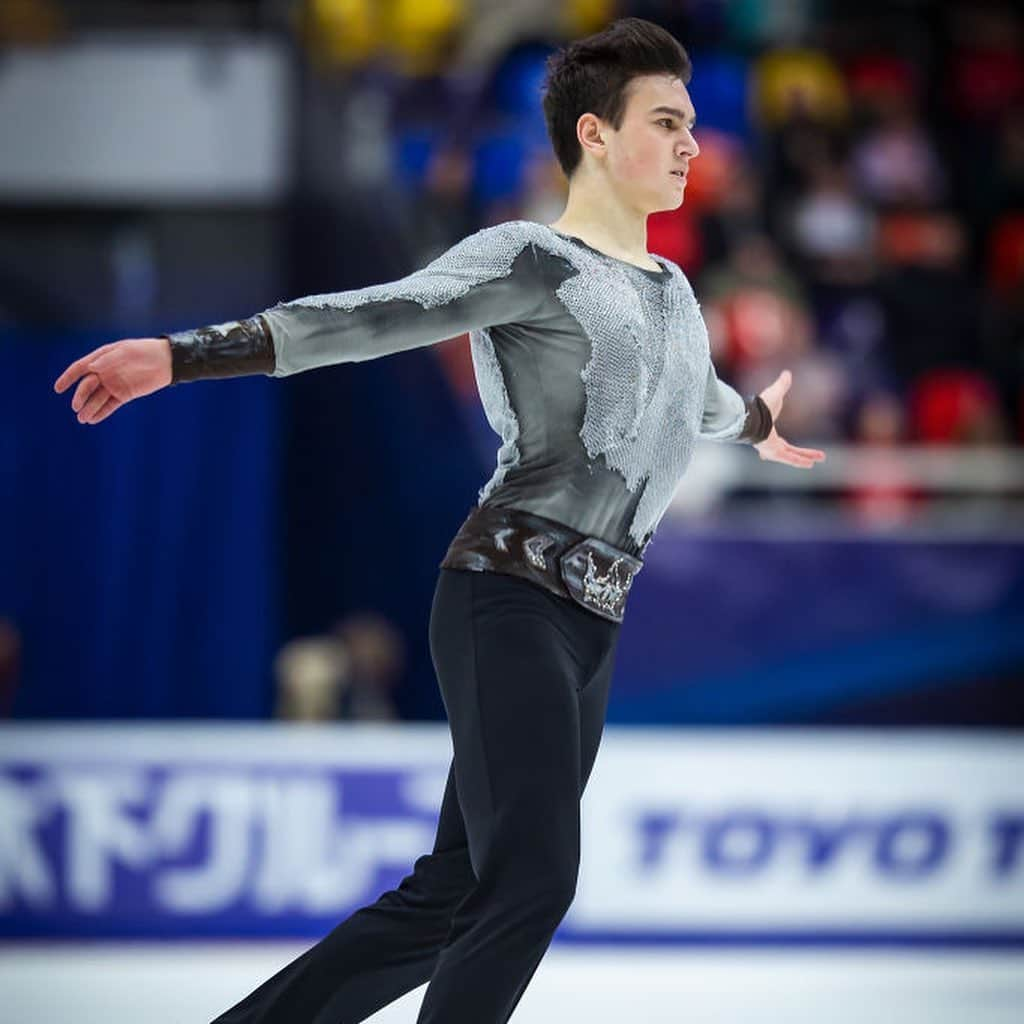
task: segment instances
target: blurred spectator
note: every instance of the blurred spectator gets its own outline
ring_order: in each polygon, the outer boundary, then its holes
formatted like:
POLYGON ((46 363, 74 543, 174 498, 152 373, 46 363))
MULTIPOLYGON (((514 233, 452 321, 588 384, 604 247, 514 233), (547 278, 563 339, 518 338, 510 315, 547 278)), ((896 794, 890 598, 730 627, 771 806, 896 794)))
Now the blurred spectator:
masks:
POLYGON ((907 425, 903 401, 897 393, 884 390, 875 390, 865 395, 859 403, 852 432, 852 440, 869 445, 881 447, 894 447, 907 441, 907 425))
POLYGON ((912 432, 916 441, 928 444, 999 444, 1008 441, 1008 433, 995 387, 981 374, 959 369, 940 369, 924 374, 913 383, 909 399, 912 432))
POLYGON ((22 650, 21 633, 9 618, 0 618, 0 717, 11 717, 19 679, 22 650))
POLYGON ((839 430, 846 385, 838 358, 815 347, 813 320, 801 287, 781 263, 777 249, 763 236, 750 235, 738 243, 728 263, 705 274, 701 288, 714 359, 744 393, 756 393, 769 384, 786 367, 803 383, 799 392, 790 391, 784 412, 787 436, 820 439, 836 436, 839 430))
POLYGON ((399 631, 385 618, 373 613, 358 613, 338 621, 330 635, 298 638, 284 645, 275 660, 274 669, 278 684, 278 697, 275 716, 279 718, 314 721, 347 720, 395 720, 398 716, 391 693, 405 666, 404 645, 399 631))
POLYGON ((953 111, 963 122, 984 128, 995 125, 1009 106, 1024 99, 1024 54, 1022 50, 1023 35, 1019 7, 1015 10, 1014 5, 988 2, 964 2, 949 5, 950 35, 956 46, 948 78, 953 111))
POLYGON ((991 211, 995 214, 1002 210, 1024 212, 1024 103, 1007 111, 1000 125, 995 158, 992 164, 993 172, 991 181, 986 191, 991 211))
POLYGON ((274 661, 274 672, 277 682, 276 718, 307 721, 329 721, 339 717, 341 691, 350 668, 350 658, 342 645, 328 637, 308 637, 293 640, 283 646, 274 661))
POLYGON ((942 84, 950 120, 955 126, 955 139, 949 150, 959 187, 969 208, 978 212, 987 227, 998 213, 998 200, 993 190, 1001 157, 1003 131, 1007 113, 1024 103, 1024 55, 1022 51, 1022 24, 1019 5, 983 2, 961 2, 948 5, 946 12, 951 51, 942 84))
POLYGON ((977 256, 982 257, 991 232, 998 229, 1001 218, 1012 217, 1013 213, 1024 213, 1024 104, 1007 110, 996 131, 991 158, 981 158, 975 155, 964 159, 965 166, 961 169, 961 181, 963 188, 963 206, 972 218, 973 236, 977 256))
POLYGON ((434 72, 447 65, 456 51, 458 40, 464 28, 467 12, 467 0, 392 0, 385 4, 377 4, 383 9, 385 20, 385 39, 401 73, 416 77, 434 72))
POLYGON ((339 716, 344 719, 361 720, 392 720, 398 718, 392 694, 405 666, 406 659, 403 639, 398 629, 383 616, 371 612, 347 616, 335 625, 333 633, 348 655, 349 662, 339 705, 339 716))
POLYGON ((711 335, 713 357, 736 370, 742 370, 749 364, 788 350, 793 343, 804 348, 802 341, 809 334, 810 324, 800 284, 782 265, 777 249, 766 236, 749 234, 739 239, 724 263, 710 269, 702 276, 699 294, 703 301, 711 335))
MULTIPOLYGON (((836 155, 836 147, 846 121, 848 106, 844 83, 838 69, 826 54, 808 50, 779 50, 762 57, 755 66, 752 85, 754 91, 753 110, 764 137, 763 165, 767 172, 766 189, 770 208, 780 200, 785 201, 798 194, 806 187, 812 169, 836 155)), ((770 219, 775 227, 774 214, 770 219)))
POLYGON ((907 104, 918 94, 918 78, 912 63, 904 57, 872 48, 862 52, 853 54, 845 63, 844 71, 854 118, 859 122, 871 123, 881 117, 895 104, 907 104))
POLYGON ((963 268, 965 241, 961 223, 950 213, 926 213, 922 214, 893 214, 883 218, 880 238, 885 268, 879 285, 887 320, 887 333, 892 342, 889 358, 891 367, 904 384, 936 365, 980 368, 982 353, 977 336, 982 311, 978 290, 963 268))
POLYGON ((947 181, 936 149, 919 117, 912 97, 899 93, 889 93, 886 102, 878 104, 879 121, 855 147, 852 158, 857 174, 857 181, 863 194, 878 205, 924 207, 933 206, 947 197, 947 181))
POLYGON ((1001 395, 1004 410, 1013 424, 1017 441, 1024 441, 1024 215, 1007 218, 997 229, 992 240, 992 251, 989 259, 991 288, 986 303, 982 339, 985 364, 990 369, 1001 395))
POLYGON ((700 148, 700 156, 691 162, 689 169, 685 207, 702 214, 715 208, 726 200, 732 181, 731 169, 744 161, 744 145, 738 138, 718 129, 703 127, 694 132, 700 148))
POLYGON ((873 212, 862 203, 854 192, 847 167, 832 161, 825 161, 813 170, 809 189, 797 201, 792 208, 790 229, 793 247, 803 260, 804 268, 810 276, 819 280, 840 283, 860 283, 870 276, 875 255, 876 224, 873 212))
MULTIPOLYGON (((885 312, 873 280, 862 282, 818 282, 814 289, 814 305, 817 322, 817 336, 823 348, 834 355, 841 365, 849 401, 856 400, 855 396, 886 388, 892 377, 887 358, 889 340, 887 336, 885 312)), ((850 421, 852 413, 844 418, 850 421)))
POLYGON ((845 490, 842 499, 845 511, 860 524, 874 529, 900 526, 908 522, 923 509, 924 497, 907 479, 904 463, 892 449, 906 441, 907 427, 903 402, 898 394, 878 389, 865 395, 859 404, 852 432, 854 441, 862 446, 861 480, 845 490))
MULTIPOLYGON (((703 256, 710 265, 725 262, 733 248, 749 235, 763 235, 767 233, 767 224, 763 211, 761 179, 747 155, 741 151, 734 151, 731 158, 720 170, 721 187, 716 203, 708 208, 700 219, 703 256)), ((701 157, 691 165, 691 175, 698 173, 704 155, 702 150, 701 157)), ((704 135, 700 132, 700 141, 703 146, 704 135)))
POLYGON ((1003 217, 996 225, 991 236, 989 256, 989 283, 997 296, 1008 298, 1014 295, 1024 284, 1024 213, 1003 217))
POLYGON ((849 110, 845 84, 837 66, 825 52, 807 49, 779 49, 767 53, 757 61, 754 76, 754 107, 762 127, 770 131, 780 129, 795 119, 805 118, 820 124, 844 120, 849 110))

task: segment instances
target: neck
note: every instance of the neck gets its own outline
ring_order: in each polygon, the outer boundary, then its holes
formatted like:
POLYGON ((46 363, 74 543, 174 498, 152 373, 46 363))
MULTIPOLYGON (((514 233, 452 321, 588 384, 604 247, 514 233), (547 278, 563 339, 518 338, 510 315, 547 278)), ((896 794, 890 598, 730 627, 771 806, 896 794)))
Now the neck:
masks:
POLYGON ((582 166, 571 179, 566 207, 560 217, 549 226, 562 233, 574 235, 593 247, 618 258, 630 261, 649 261, 647 246, 647 214, 627 204, 582 166))

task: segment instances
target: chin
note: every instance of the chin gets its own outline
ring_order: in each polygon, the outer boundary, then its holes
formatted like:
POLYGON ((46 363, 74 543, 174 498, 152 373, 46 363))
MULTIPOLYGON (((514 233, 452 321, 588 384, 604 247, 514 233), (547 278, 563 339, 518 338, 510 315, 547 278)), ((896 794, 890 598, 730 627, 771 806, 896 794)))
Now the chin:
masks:
POLYGON ((665 212, 673 211, 678 209, 683 205, 684 199, 684 193, 680 192, 674 199, 669 201, 663 200, 659 204, 649 211, 650 213, 665 212))

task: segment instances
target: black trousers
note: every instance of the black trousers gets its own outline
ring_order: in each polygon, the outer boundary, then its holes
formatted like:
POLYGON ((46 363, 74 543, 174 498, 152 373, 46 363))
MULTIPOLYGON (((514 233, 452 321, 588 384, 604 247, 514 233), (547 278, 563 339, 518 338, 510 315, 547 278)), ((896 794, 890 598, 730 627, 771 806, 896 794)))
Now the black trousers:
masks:
POLYGON ((441 569, 429 621, 431 651, 452 734, 454 749, 432 852, 421 856, 399 886, 358 911, 214 1022, 226 1024, 355 1024, 428 980, 417 1024, 498 1024, 509 1019, 574 897, 580 856, 580 801, 600 743, 620 626, 521 578, 491 573, 441 569))

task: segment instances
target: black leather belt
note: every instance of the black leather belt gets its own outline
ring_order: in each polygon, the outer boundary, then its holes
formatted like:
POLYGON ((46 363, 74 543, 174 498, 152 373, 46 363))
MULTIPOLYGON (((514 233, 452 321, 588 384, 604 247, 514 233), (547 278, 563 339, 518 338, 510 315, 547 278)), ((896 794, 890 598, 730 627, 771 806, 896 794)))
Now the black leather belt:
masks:
POLYGON ((557 522, 516 508, 474 507, 454 538, 441 564, 442 568, 487 571, 518 576, 534 582, 561 597, 570 599, 596 615, 621 624, 623 619, 626 598, 634 577, 642 567, 642 561, 597 538, 587 536, 557 522))

